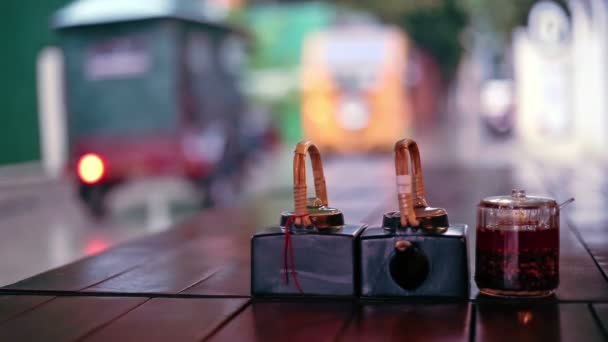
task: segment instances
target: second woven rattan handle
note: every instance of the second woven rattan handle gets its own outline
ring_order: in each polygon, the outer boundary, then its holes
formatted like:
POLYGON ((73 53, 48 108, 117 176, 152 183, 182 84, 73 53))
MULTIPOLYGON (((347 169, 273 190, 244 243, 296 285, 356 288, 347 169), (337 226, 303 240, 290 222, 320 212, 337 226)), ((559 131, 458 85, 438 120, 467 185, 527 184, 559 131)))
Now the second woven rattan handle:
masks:
POLYGON ((397 186, 397 190, 399 205, 401 227, 414 226, 418 226, 419 224, 414 211, 413 184, 412 176, 410 172, 409 162, 410 158, 410 144, 414 141, 407 139, 401 139, 395 145, 395 165, 397 186))

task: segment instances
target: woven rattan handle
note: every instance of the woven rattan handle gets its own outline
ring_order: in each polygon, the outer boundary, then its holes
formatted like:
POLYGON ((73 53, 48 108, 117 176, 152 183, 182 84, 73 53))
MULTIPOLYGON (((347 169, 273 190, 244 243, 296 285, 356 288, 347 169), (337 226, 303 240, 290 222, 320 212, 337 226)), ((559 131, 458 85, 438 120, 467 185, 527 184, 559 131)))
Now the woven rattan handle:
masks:
MULTIPOLYGON (((419 224, 414 211, 413 184, 412 176, 410 172, 409 162, 410 158, 410 146, 413 141, 408 139, 399 140, 395 145, 395 164, 397 187, 400 215, 400 222, 402 227, 413 226, 418 226, 419 224)), ((414 169, 416 166, 414 162, 414 169)))
MULTIPOLYGON (((297 144, 295 151, 293 167, 294 177, 294 207, 296 216, 302 216, 307 214, 307 196, 306 173, 306 155, 309 153, 312 165, 316 197, 318 197, 324 206, 328 206, 328 201, 323 167, 319 150, 315 144, 310 141, 302 141, 297 144)), ((311 225, 310 218, 304 217, 304 225, 311 225)), ((299 220, 296 218, 296 224, 300 224, 299 220)))

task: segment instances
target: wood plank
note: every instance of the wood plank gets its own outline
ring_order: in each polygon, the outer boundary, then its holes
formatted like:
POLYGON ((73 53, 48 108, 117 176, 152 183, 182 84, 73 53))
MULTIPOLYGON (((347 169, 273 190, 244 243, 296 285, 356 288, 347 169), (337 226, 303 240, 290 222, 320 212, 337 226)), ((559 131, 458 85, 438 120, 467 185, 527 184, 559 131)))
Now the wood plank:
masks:
POLYGON ((353 304, 349 302, 332 302, 328 301, 320 302, 288 302, 283 301, 279 302, 256 302, 251 304, 242 312, 219 330, 216 334, 211 336, 210 341, 288 341, 292 342, 303 341, 313 341, 317 342, 334 341, 350 318, 353 308, 353 304))
POLYGON ((249 238, 241 235, 227 234, 222 235, 216 234, 202 237, 166 254, 160 256, 136 268, 86 289, 85 292, 106 292, 160 294, 176 294, 201 282, 219 272, 239 258, 249 257, 249 238))
POLYGON ((181 292, 181 294, 201 295, 210 296, 249 296, 251 292, 250 287, 250 261, 248 255, 246 260, 230 262, 220 268, 214 273, 200 282, 181 292))
POLYGON ((605 177, 605 167, 593 162, 582 168, 563 168, 549 175, 548 181, 552 196, 561 201, 571 197, 576 198, 575 202, 562 210, 561 214, 576 233, 579 239, 585 245, 605 276, 608 277, 608 242, 606 236, 608 229, 607 199, 608 195, 608 184, 605 177))
POLYGON ((246 209, 238 208, 215 208, 202 211, 200 213, 164 232, 133 241, 127 244, 134 246, 140 246, 149 248, 154 251, 171 249, 197 239, 212 235, 223 235, 228 233, 239 235, 249 236, 255 231, 256 223, 256 217, 251 215, 246 209))
MULTIPOLYGON (((223 209, 206 211, 166 232, 142 238, 110 249, 104 252, 46 272, 4 287, 1 290, 61 291, 80 291, 130 270, 138 267, 197 239, 205 239, 212 235, 221 235, 232 231, 238 236, 248 236, 248 231, 242 227, 247 223, 243 211, 223 209)), ((204 247, 214 250, 212 245, 204 247)))
POLYGON ((600 221, 577 224, 572 223, 573 227, 578 233, 584 244, 588 249, 590 253, 597 265, 602 271, 605 278, 608 278, 608 221, 601 220, 600 221))
POLYGON ((200 235, 199 229, 194 229, 195 225, 186 225, 175 230, 143 238, 130 243, 119 245, 100 254, 85 258, 61 267, 51 270, 4 287, 3 290, 66 291, 78 291, 131 269, 158 255, 158 250, 169 249, 188 242, 193 238, 200 235))
POLYGON ((50 301, 54 297, 46 296, 4 296, 0 298, 0 322, 2 322, 34 308, 46 302, 50 301))
POLYGON ((425 304, 384 303, 380 304, 363 304, 358 317, 350 323, 341 339, 345 341, 467 341, 469 334, 469 325, 471 305, 467 303, 441 304, 425 304))
POLYGON ((561 300, 600 301, 608 300, 608 283, 597 266, 592 258, 566 224, 561 224, 562 234, 560 234, 560 285, 556 294, 557 298, 561 300))
POLYGON ((157 298, 149 301, 126 314, 102 329, 87 336, 86 341, 145 341, 149 342, 158 341, 201 341, 248 303, 249 299, 187 298, 157 298))
POLYGON ((604 333, 607 339, 608 339, 608 303, 596 303, 592 304, 593 309, 595 312, 599 321, 603 328, 604 333))
POLYGON ((603 334, 594 320, 589 309, 586 304, 514 304, 482 303, 477 306, 476 337, 477 341, 517 341, 521 342, 532 341, 583 341, 587 342, 600 341, 605 341, 603 334))
POLYGON ((132 247, 125 247, 127 246, 113 249, 95 256, 89 257, 75 262, 37 275, 7 286, 1 289, 6 290, 54 291, 77 291, 109 278, 117 275, 142 263, 151 257, 148 248, 132 247))
POLYGON ((49 302, 7 321, 0 325, 0 341, 61 341, 74 340, 109 322, 139 305, 147 300, 147 298, 130 298, 122 297, 118 298, 70 297, 58 297, 49 302))

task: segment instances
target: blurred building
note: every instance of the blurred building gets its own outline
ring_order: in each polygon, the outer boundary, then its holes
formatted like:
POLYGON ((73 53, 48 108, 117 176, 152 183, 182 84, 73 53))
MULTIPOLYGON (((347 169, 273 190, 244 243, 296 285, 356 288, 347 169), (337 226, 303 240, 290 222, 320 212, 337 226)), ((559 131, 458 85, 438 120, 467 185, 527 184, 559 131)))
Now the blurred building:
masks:
POLYGON ((572 161, 581 156, 605 159, 608 155, 603 150, 608 144, 608 2, 604 0, 571 0, 567 11, 552 1, 541 1, 534 6, 530 13, 527 27, 515 30, 513 38, 514 74, 516 86, 517 130, 523 142, 530 147, 529 151, 561 161, 572 161))

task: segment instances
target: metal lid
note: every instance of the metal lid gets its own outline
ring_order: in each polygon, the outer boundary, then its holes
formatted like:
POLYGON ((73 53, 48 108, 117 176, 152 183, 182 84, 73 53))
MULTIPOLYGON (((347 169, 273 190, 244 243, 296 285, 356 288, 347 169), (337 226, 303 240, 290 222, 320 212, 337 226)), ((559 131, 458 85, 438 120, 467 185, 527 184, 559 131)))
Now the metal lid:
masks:
MULTIPOLYGON (((417 219, 419 220, 419 225, 415 227, 410 227, 414 230, 420 229, 424 232, 430 234, 443 234, 448 230, 449 226, 447 213, 444 209, 440 208, 425 207, 415 209, 417 219)), ((383 227, 391 229, 401 229, 408 228, 401 225, 400 212, 388 212, 383 215, 383 227)))
POLYGON ((479 207, 509 209, 529 209, 552 208, 557 208, 558 204, 554 199, 550 198, 535 196, 527 196, 525 190, 513 189, 511 195, 495 196, 485 198, 479 203, 479 207))
MULTIPOLYGON (((314 197, 307 199, 307 211, 310 216, 313 227, 320 230, 327 229, 340 229, 345 225, 343 213, 340 210, 323 205, 321 199, 314 197)), ((290 216, 294 216, 296 212, 290 211, 286 211, 281 214, 280 225, 281 227, 285 227, 290 216)))

